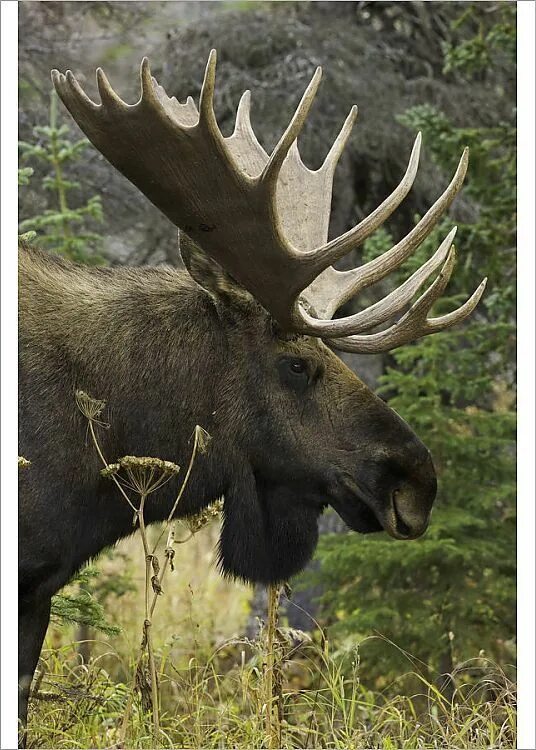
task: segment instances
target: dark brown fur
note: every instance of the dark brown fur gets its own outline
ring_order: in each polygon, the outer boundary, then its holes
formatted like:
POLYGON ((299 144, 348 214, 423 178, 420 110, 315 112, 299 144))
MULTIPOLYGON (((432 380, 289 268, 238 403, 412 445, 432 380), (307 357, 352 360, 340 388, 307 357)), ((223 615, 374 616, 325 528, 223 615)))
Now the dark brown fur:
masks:
MULTIPOLYGON (((212 266, 212 279, 203 290, 187 273, 168 268, 87 268, 25 246, 21 248, 20 294, 20 454, 31 461, 31 467, 20 475, 20 639, 23 715, 28 684, 36 664, 48 618, 51 597, 83 563, 132 531, 132 512, 110 481, 100 477, 101 464, 87 435, 87 423, 75 405, 74 394, 78 388, 107 403, 103 417, 111 428, 99 431, 103 451, 109 462, 128 454, 160 457, 185 466, 190 453, 192 434, 197 423, 213 436, 209 451, 197 461, 178 514, 193 514, 221 495, 226 498, 220 545, 220 565, 225 574, 263 583, 285 580, 306 565, 317 542, 317 516, 331 503, 351 527, 362 532, 377 531, 387 524, 395 490, 410 510, 406 537, 423 533, 435 494, 435 476, 428 452, 402 420, 378 398, 318 339, 279 336, 265 310, 212 266), (293 362, 304 362, 305 374, 294 373, 293 362)), ((166 489, 149 497, 146 522, 162 520, 169 512, 176 488, 169 484, 166 489)))

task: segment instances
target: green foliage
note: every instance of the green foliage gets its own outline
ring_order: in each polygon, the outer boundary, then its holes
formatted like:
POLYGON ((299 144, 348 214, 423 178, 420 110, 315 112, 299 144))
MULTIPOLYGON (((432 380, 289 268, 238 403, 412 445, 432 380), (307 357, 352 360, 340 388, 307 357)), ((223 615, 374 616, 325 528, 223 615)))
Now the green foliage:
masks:
MULTIPOLYGON (((474 280, 474 268, 482 269, 489 278, 489 287, 483 301, 483 307, 492 319, 510 320, 515 299, 516 264, 515 259, 516 231, 516 143, 515 110, 511 111, 511 122, 501 122, 489 127, 457 128, 442 114, 428 104, 412 108, 398 119, 411 130, 422 129, 437 165, 452 173, 456 160, 464 147, 469 146, 470 164, 463 195, 470 201, 474 216, 469 223, 460 223, 456 243, 462 250, 462 262, 456 271, 454 282, 459 290, 467 289, 474 280)), ((442 231, 454 223, 444 221, 440 227, 442 231)), ((429 244, 421 249, 429 251, 429 244)), ((424 257, 421 251, 417 258, 424 257)))
POLYGON ((91 584, 100 574, 96 568, 87 565, 73 580, 69 586, 60 593, 52 597, 51 610, 51 620, 59 623, 85 625, 93 628, 108 635, 117 635, 121 629, 111 624, 106 620, 103 606, 97 600, 90 589, 91 584))
MULTIPOLYGON (((18 168, 18 185, 23 186, 28 185, 30 181, 30 177, 33 175, 34 171, 30 166, 25 168, 18 168)), ((19 235, 19 239, 24 242, 30 242, 36 238, 37 234, 35 231, 29 231, 19 235)))
POLYGON ((57 624, 87 626, 108 635, 116 635, 122 630, 118 627, 110 624, 107 620, 105 614, 110 597, 118 598, 129 592, 137 591, 131 573, 128 568, 126 556, 118 550, 109 549, 101 556, 100 561, 106 559, 113 562, 115 570, 112 574, 104 574, 95 566, 88 565, 84 568, 56 595, 52 597, 51 614, 51 620, 57 624))
POLYGON ((33 175, 34 171, 31 167, 24 168, 18 168, 18 185, 20 186, 29 184, 29 178, 33 175))
POLYGON ((503 2, 488 11, 488 17, 494 18, 487 28, 483 20, 485 17, 478 13, 475 4, 471 4, 453 25, 453 31, 458 36, 468 30, 472 24, 477 24, 477 33, 453 42, 449 42, 444 47, 445 61, 444 72, 460 71, 466 74, 474 74, 482 72, 489 68, 511 63, 515 59, 516 51, 516 4, 512 2, 503 2), (498 20, 492 15, 496 13, 500 16, 498 20))
MULTIPOLYGON (((68 137, 69 129, 66 125, 58 125, 57 95, 51 91, 50 100, 50 117, 48 126, 37 126, 33 128, 35 143, 20 141, 21 161, 32 161, 45 167, 46 173, 42 180, 42 187, 50 196, 53 207, 46 209, 42 213, 21 222, 19 226, 20 231, 27 240, 37 237, 39 243, 71 259, 92 264, 100 264, 104 259, 97 253, 103 238, 88 228, 90 222, 99 223, 103 220, 101 196, 92 196, 84 203, 75 207, 70 195, 81 187, 79 183, 66 177, 66 172, 83 157, 89 144, 86 138, 74 142, 68 137), (29 231, 36 233, 30 237, 29 231)), ((19 170, 19 185, 27 185, 33 169, 27 167, 19 170)))
MULTIPOLYGON (((438 167, 451 172, 464 145, 470 145, 470 164, 464 196, 469 203, 470 221, 460 223, 456 240, 460 260, 449 285, 450 295, 435 306, 434 314, 441 314, 461 304, 483 275, 489 277, 488 288, 476 313, 466 325, 422 340, 395 351, 379 386, 393 408, 409 422, 433 454, 440 487, 430 528, 425 537, 410 543, 395 542, 382 536, 361 538, 351 534, 341 543, 340 538, 327 537, 320 544, 321 569, 313 576, 324 584, 323 607, 338 632, 367 635, 378 631, 426 661, 432 675, 451 670, 455 663, 485 650, 504 664, 512 659, 515 634, 515 426, 513 378, 515 299, 515 231, 516 227, 515 118, 486 127, 460 128, 430 106, 422 105, 407 112, 400 119, 410 130, 421 129, 438 167)), ((367 645, 370 671, 380 680, 396 677, 401 662, 379 641, 367 645)), ((511 54, 515 26, 504 27, 503 16, 498 25, 488 31, 483 42, 487 58, 499 48, 514 66, 511 54)), ((476 70, 476 49, 484 60, 479 39, 471 39, 447 51, 447 66, 476 70)), ((401 271, 399 281, 429 257, 454 223, 446 218, 401 271)), ((365 246, 365 261, 392 246, 392 237, 383 229, 365 246)))

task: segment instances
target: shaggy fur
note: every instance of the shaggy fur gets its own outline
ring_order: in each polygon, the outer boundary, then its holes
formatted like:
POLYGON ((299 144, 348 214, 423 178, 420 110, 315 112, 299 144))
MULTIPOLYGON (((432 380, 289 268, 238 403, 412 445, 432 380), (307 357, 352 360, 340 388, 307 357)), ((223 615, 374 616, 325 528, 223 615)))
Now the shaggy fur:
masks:
MULTIPOLYGON (((36 664, 49 615, 50 597, 90 558, 132 531, 132 513, 111 482, 100 477, 101 464, 87 435, 87 422, 75 406, 74 393, 78 388, 107 403, 103 419, 111 425, 99 433, 104 454, 110 462, 126 454, 160 457, 185 466, 190 455, 192 434, 197 423, 213 436, 208 453, 198 457, 178 512, 180 516, 195 513, 220 496, 225 498, 219 561, 224 574, 264 583, 284 581, 301 569, 312 556, 317 540, 317 518, 328 503, 332 504, 353 529, 364 532, 382 529, 394 489, 409 494, 422 519, 428 516, 435 493, 435 477, 428 452, 402 420, 378 398, 320 341, 311 338, 279 336, 265 310, 213 267, 204 290, 186 273, 167 268, 87 268, 25 246, 21 247, 20 292, 20 454, 32 462, 20 479, 20 640, 23 716, 29 681, 36 664)), ((166 518, 177 488, 171 483, 148 499, 146 514, 148 523, 166 518)))

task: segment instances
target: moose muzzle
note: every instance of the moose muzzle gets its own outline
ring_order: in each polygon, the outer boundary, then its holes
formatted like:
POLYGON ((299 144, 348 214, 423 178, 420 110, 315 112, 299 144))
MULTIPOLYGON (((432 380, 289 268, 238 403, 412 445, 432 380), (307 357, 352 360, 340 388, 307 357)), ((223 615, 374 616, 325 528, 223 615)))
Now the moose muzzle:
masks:
POLYGON ((381 474, 372 483, 374 488, 372 501, 375 514, 383 529, 391 536, 397 539, 415 539, 422 535, 428 527, 432 507, 437 491, 437 479, 430 453, 419 440, 415 439, 406 452, 386 461, 380 470, 381 474))
POLYGON ((410 454, 387 457, 384 455, 376 460, 359 461, 357 469, 351 475, 347 472, 337 473, 336 486, 330 494, 331 505, 352 530, 367 533, 384 530, 395 539, 408 540, 417 538, 425 532, 428 526, 432 507, 437 491, 437 478, 430 455, 421 442, 417 441, 410 454))

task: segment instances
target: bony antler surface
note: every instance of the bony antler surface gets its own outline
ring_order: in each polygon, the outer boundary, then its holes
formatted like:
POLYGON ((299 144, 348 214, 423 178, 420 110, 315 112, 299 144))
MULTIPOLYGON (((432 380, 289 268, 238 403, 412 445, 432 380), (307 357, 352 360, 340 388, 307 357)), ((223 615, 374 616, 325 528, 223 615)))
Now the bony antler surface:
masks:
POLYGON ((451 275, 455 257, 452 245, 455 229, 446 237, 434 255, 403 284, 379 302, 353 316, 331 320, 338 308, 365 288, 384 278, 410 257, 430 233, 460 190, 467 169, 468 153, 465 149, 449 186, 407 236, 382 255, 354 270, 340 272, 331 265, 363 243, 395 210, 411 189, 418 169, 421 137, 417 135, 405 175, 390 195, 371 214, 346 233, 328 242, 328 232, 334 171, 358 113, 354 106, 320 169, 312 171, 303 164, 296 144, 321 81, 321 68, 317 69, 282 137, 270 156, 260 145, 249 122, 250 92, 246 91, 240 100, 233 135, 224 138, 217 123, 213 105, 217 52, 211 50, 197 108, 191 96, 182 105, 152 78, 146 57, 141 63, 141 99, 129 106, 116 95, 100 67, 96 74, 101 103, 97 104, 87 97, 71 72, 52 71, 52 80, 60 97, 90 141, 173 222, 250 293, 271 313, 283 329, 325 338, 339 349, 368 353, 390 350, 407 342, 463 321, 475 308, 484 290, 485 279, 467 302, 457 310, 439 318, 426 318, 432 304, 442 293, 451 275), (382 332, 362 335, 402 311, 425 281, 440 268, 438 278, 399 321, 382 332))

